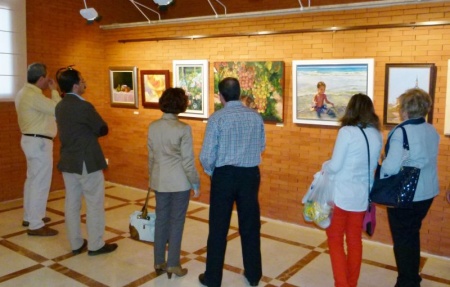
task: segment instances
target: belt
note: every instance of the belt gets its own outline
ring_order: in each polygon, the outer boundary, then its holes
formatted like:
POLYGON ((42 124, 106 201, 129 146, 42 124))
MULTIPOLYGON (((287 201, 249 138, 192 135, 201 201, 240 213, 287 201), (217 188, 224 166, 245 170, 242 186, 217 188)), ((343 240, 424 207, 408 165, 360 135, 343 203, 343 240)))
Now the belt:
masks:
POLYGON ((46 139, 53 140, 53 138, 48 136, 37 134, 24 134, 22 135, 33 137, 45 138, 46 139))

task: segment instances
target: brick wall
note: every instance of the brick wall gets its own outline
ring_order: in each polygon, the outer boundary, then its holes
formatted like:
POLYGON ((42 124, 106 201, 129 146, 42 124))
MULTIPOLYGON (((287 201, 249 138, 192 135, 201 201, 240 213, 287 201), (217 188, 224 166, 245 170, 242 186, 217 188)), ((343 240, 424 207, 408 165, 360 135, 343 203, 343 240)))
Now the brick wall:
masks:
MULTIPOLYGON (((78 13, 79 5, 66 2, 62 5, 59 1, 49 1, 35 0, 27 4, 28 42, 28 62, 40 60, 48 63, 54 73, 59 66, 73 64, 82 72, 88 86, 86 98, 94 104, 110 126, 110 134, 101 141, 111 166, 105 173, 107 180, 140 188, 146 188, 148 179, 146 140, 148 124, 161 116, 160 110, 143 108, 140 104, 138 109, 113 108, 109 106, 108 66, 136 66, 141 70, 172 70, 172 60, 177 59, 205 59, 209 61, 210 83, 213 79, 212 63, 218 61, 285 61, 285 73, 284 126, 266 124, 268 142, 261 167, 262 177, 260 197, 263 216, 304 225, 301 215, 301 199, 312 179, 313 174, 320 169, 321 163, 330 157, 337 132, 337 127, 299 125, 292 123, 292 61, 310 59, 375 58, 374 102, 377 112, 381 117, 384 103, 384 69, 386 63, 436 63, 437 75, 433 124, 442 136, 439 155, 439 173, 441 193, 435 200, 422 228, 422 249, 435 254, 450 256, 450 228, 447 224, 450 218, 450 207, 444 200, 444 190, 450 180, 450 139, 442 135, 444 122, 447 69, 447 61, 450 57, 450 26, 404 28, 372 29, 332 32, 306 33, 244 37, 213 38, 197 40, 180 40, 122 43, 117 42, 122 39, 181 36, 199 34, 219 34, 257 31, 262 30, 285 30, 401 23, 444 20, 449 19, 450 3, 421 4, 386 8, 343 11, 242 20, 219 20, 206 23, 141 27, 111 30, 100 30, 97 24, 86 26, 78 13)), ((198 160, 206 123, 200 119, 187 118, 182 120, 192 125, 197 166, 202 176, 201 201, 207 203, 209 199, 209 180, 203 172, 198 160)), ((18 135, 13 105, 0 103, 1 117, 12 123, 8 125, 1 124, 3 142, 3 130, 13 129, 6 138, 7 146, 17 145, 18 135)), ((379 207, 377 232, 372 240, 391 243, 385 210, 379 207)), ((2 163, 20 162, 17 170, 24 171, 24 160, 19 147, 6 153, 2 148, 2 163)), ((23 175, 19 172, 10 178, 0 173, 2 183, 7 180, 21 183, 23 175)), ((21 197, 21 184, 14 184, 10 193, 21 197)), ((210 99, 214 90, 210 85, 210 99)), ((384 128, 384 137, 390 129, 384 128)))

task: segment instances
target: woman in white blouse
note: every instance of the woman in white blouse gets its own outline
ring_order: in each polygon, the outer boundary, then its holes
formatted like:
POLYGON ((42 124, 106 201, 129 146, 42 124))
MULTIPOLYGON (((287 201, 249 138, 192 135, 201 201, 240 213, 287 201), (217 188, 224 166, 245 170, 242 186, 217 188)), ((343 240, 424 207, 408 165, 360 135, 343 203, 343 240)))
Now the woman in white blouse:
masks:
POLYGON ((330 226, 326 230, 334 279, 336 287, 356 287, 358 281, 362 258, 362 228, 363 218, 368 205, 368 188, 373 182, 373 178, 382 146, 382 136, 380 132, 380 125, 379 118, 375 113, 372 101, 367 95, 357 94, 352 96, 348 104, 344 115, 340 120, 341 126, 335 144, 331 160, 324 163, 322 169, 329 174, 334 186, 334 200, 335 204, 330 226), (360 128, 362 128, 369 142, 370 158, 370 182, 367 144, 363 133, 360 128), (347 247, 344 249, 344 237, 347 247))

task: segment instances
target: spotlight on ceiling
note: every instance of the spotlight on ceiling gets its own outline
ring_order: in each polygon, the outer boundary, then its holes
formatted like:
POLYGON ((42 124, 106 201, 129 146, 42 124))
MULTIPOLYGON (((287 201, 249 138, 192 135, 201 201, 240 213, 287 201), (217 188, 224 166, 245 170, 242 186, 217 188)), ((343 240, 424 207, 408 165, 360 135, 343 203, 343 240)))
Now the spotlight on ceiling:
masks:
POLYGON ((100 18, 98 12, 93 8, 88 8, 86 4, 86 0, 84 0, 85 8, 86 9, 81 9, 80 12, 81 16, 87 20, 89 22, 87 23, 92 23, 94 21, 99 19, 100 18))
POLYGON ((167 10, 168 6, 174 4, 175 0, 153 0, 154 2, 154 3, 158 5, 158 9, 161 10, 165 10, 163 11, 167 10))
POLYGON ((175 1, 173 0, 152 0, 158 5, 163 5, 161 6, 169 5, 173 2, 175 1))

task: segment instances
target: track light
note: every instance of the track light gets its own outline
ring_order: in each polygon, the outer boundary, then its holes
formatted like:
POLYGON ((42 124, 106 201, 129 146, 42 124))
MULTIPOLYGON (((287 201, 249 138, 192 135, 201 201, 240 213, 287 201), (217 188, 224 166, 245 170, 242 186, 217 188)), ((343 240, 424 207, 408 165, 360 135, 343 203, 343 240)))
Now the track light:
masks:
POLYGON ((84 0, 85 8, 86 9, 81 9, 80 12, 81 16, 87 20, 88 22, 92 22, 98 18, 99 16, 97 11, 93 8, 88 8, 86 2, 86 0, 84 0))
POLYGON ((172 0, 152 0, 158 5, 163 6, 169 5, 174 1, 172 0))
POLYGON ((155 4, 156 4, 158 5, 158 9, 161 11, 166 11, 169 5, 170 5, 174 4, 175 0, 153 0, 155 4))

